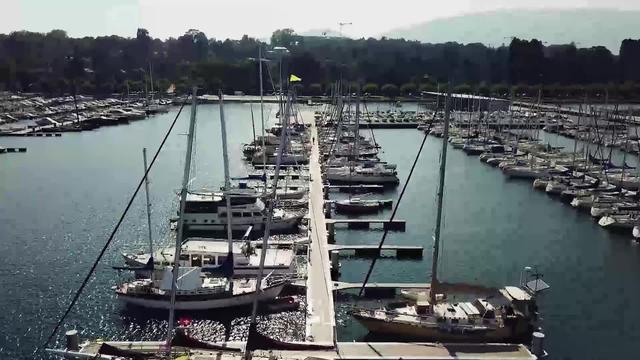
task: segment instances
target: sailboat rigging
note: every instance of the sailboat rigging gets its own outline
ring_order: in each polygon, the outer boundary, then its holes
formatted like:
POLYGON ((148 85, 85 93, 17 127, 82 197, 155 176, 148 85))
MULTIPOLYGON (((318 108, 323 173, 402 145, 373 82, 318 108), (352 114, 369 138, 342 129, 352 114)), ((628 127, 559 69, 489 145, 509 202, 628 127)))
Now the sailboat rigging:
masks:
POLYGON ((357 308, 350 313, 372 333, 385 334, 424 341, 495 342, 528 342, 534 330, 537 318, 537 308, 534 295, 520 287, 508 286, 498 290, 463 284, 444 284, 438 278, 438 265, 441 246, 441 234, 442 214, 444 195, 448 136, 449 132, 451 86, 445 102, 445 113, 442 151, 440 159, 439 180, 437 195, 437 210, 434 236, 433 257, 430 288, 428 297, 422 292, 408 294, 413 302, 403 307, 384 308, 377 310, 357 308), (445 300, 448 292, 463 292, 469 288, 485 293, 486 297, 453 302, 445 300))

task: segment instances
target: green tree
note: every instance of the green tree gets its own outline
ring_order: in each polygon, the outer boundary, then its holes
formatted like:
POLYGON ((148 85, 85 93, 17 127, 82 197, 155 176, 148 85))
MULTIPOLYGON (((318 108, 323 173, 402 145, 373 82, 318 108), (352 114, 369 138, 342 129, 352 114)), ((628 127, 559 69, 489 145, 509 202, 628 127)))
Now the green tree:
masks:
POLYGON ((291 87, 295 92, 298 95, 306 95, 304 92, 304 87, 302 84, 298 83, 294 83, 291 87))
POLYGON ((468 84, 461 84, 454 87, 454 92, 462 94, 471 94, 473 90, 472 91, 472 87, 468 84))
POLYGON ((437 84, 436 84, 429 82, 428 83, 424 83, 420 84, 419 89, 420 92, 436 92, 438 89, 437 84))
POLYGON ((417 87, 415 83, 406 83, 400 86, 400 92, 404 95, 415 95, 417 91, 417 87))
POLYGON ((364 94, 369 94, 373 95, 378 94, 379 90, 379 86, 377 84, 373 83, 368 83, 363 86, 362 90, 364 94))
POLYGON ((495 84, 491 86, 491 94, 494 96, 502 97, 507 98, 510 96, 510 90, 508 85, 500 83, 502 84, 495 84))
POLYGON ((279 29, 273 32, 270 41, 272 46, 276 46, 289 47, 293 46, 297 44, 296 42, 300 40, 300 37, 296 35, 294 30, 290 28, 286 28, 284 29, 279 29))
POLYGON ((395 98, 399 94, 399 90, 397 86, 393 84, 386 84, 381 87, 381 92, 383 95, 391 98, 395 98))
POLYGON ((315 83, 308 85, 308 94, 313 96, 317 96, 322 95, 322 88, 321 84, 315 83))

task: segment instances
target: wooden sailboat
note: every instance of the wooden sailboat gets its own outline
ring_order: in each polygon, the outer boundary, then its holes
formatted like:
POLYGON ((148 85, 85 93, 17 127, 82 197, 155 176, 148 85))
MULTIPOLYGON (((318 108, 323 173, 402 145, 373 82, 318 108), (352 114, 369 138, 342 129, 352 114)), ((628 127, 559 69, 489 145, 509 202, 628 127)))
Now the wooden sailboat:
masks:
POLYGON ((445 179, 447 144, 450 112, 449 107, 450 92, 446 104, 442 153, 441 157, 436 224, 434 235, 433 259, 431 277, 431 285, 427 296, 416 296, 415 302, 406 306, 373 310, 358 308, 352 311, 352 315, 372 333, 425 341, 472 342, 527 342, 534 330, 537 314, 535 295, 520 287, 507 286, 484 298, 473 298, 471 295, 467 301, 447 301, 446 294, 454 289, 441 283, 437 276, 440 245, 440 236, 445 179))

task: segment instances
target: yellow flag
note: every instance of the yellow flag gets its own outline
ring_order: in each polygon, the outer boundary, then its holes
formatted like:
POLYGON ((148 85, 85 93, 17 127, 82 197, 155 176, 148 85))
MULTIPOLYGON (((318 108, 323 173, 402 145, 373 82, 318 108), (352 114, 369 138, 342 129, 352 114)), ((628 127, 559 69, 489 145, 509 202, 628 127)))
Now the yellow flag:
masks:
POLYGON ((303 80, 299 77, 295 75, 291 74, 290 77, 289 81, 292 82, 299 82, 303 80))

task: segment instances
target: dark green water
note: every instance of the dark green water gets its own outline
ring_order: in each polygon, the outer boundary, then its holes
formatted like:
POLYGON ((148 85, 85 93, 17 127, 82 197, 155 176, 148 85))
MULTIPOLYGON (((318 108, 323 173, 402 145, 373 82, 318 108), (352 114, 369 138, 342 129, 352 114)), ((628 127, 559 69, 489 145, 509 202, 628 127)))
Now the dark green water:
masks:
MULTIPOLYGON (((615 235, 602 230, 590 217, 531 189, 531 182, 507 181, 499 171, 449 147, 444 220, 441 277, 448 281, 472 281, 495 286, 517 283, 522 267, 536 265, 552 288, 540 299, 548 348, 554 359, 576 359, 633 358, 640 338, 640 309, 635 305, 640 297, 640 247, 632 244, 629 234, 615 235)), ((141 147, 156 149, 175 112, 127 125, 74 134, 66 134, 61 138, 0 138, 0 146, 28 146, 27 154, 3 154, 0 159, 0 279, 3 289, 0 299, 0 358, 32 358, 32 350, 46 338, 104 243, 142 173, 141 147)), ((127 312, 115 301, 111 287, 126 276, 115 273, 110 267, 119 264, 119 252, 142 247, 146 244, 144 201, 139 197, 66 326, 80 328, 84 337, 159 339, 166 324, 165 317, 127 312)), ((390 234, 386 243, 425 245, 424 261, 399 262, 389 259, 379 260, 372 279, 376 281, 428 281, 431 239, 435 216, 435 191, 441 139, 429 138, 397 216, 407 221, 407 232, 390 234)), ((188 111, 184 113, 151 174, 154 238, 161 239, 168 231, 168 217, 176 211, 175 191, 179 186, 183 163, 188 111)), ((194 187, 218 188, 222 180, 218 106, 200 106, 194 187)), ((415 130, 378 130, 375 137, 384 148, 384 159, 396 163, 403 183, 423 135, 415 130)), ((241 144, 251 137, 249 106, 233 104, 226 106, 232 173, 237 176, 247 170, 239 159, 241 144)), ((347 341, 361 338, 366 332, 344 313, 348 306, 341 302, 338 307, 339 339, 347 341)), ((342 280, 361 282, 370 260, 342 258, 342 280)), ((379 241, 382 231, 337 231, 337 243, 373 243, 379 241)), ((221 337, 218 321, 202 321, 202 328, 211 327, 211 338, 221 337)), ((296 324, 296 319, 285 319, 281 324, 296 324)), ((389 192, 384 196, 397 198, 397 192, 389 192)), ((389 211, 378 216, 389 217, 389 211)), ((229 324, 243 321, 228 320, 229 324)))

